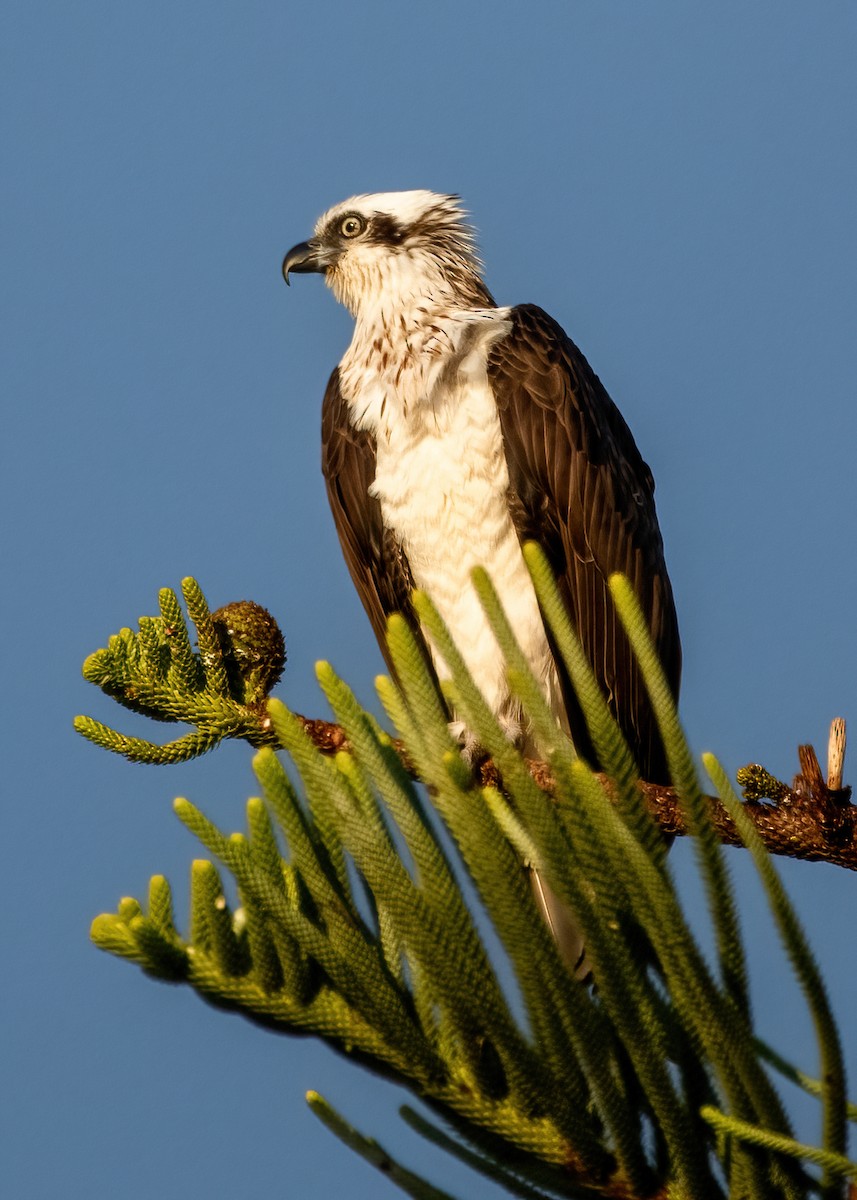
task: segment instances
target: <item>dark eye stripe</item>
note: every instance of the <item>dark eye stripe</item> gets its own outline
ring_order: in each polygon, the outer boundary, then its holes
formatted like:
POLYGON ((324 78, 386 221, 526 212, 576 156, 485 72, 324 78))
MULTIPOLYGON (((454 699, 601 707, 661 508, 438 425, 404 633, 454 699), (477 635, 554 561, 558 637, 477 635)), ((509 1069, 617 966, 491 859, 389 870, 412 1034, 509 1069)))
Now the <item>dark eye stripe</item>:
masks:
POLYGON ((369 228, 369 240, 375 243, 396 246, 400 245, 405 237, 405 231, 396 218, 388 214, 377 212, 372 217, 369 228))

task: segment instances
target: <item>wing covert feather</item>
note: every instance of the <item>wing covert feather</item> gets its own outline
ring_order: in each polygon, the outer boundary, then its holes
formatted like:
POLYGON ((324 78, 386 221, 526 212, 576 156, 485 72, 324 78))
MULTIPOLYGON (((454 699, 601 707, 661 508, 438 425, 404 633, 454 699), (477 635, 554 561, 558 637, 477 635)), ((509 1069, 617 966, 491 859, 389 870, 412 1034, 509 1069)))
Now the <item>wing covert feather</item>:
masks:
MULTIPOLYGON (((673 691, 679 693, 681 655, 677 621, 655 508, 653 479, 626 424, 584 357, 556 322, 535 305, 512 308, 512 331, 491 348, 487 368, 498 405, 510 478, 512 507, 519 538, 538 541, 547 553, 574 624, 611 707, 636 756, 644 779, 668 783, 665 758, 643 683, 605 582, 617 570, 628 576, 640 600, 673 691)), ((559 668, 572 734, 581 753, 594 762, 594 754, 570 682, 559 668)))
POLYGON ((386 642, 386 620, 391 613, 400 612, 407 618, 422 643, 422 638, 409 601, 413 585, 405 555, 393 536, 384 526, 379 501, 368 491, 375 477, 375 443, 370 433, 353 428, 347 403, 342 395, 338 367, 331 375, 325 394, 322 411, 322 466, 329 502, 346 563, 389 669, 393 671, 386 642))

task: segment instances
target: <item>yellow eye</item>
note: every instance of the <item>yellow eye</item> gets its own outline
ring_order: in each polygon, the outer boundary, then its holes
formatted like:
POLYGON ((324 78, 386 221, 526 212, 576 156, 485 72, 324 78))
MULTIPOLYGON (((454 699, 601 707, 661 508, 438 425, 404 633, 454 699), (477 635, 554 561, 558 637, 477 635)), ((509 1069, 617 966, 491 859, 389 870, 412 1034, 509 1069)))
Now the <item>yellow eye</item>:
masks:
POLYGON ((353 238, 358 236, 365 230, 365 222, 363 218, 358 215, 351 214, 343 218, 340 225, 340 231, 343 236, 347 238, 353 238))

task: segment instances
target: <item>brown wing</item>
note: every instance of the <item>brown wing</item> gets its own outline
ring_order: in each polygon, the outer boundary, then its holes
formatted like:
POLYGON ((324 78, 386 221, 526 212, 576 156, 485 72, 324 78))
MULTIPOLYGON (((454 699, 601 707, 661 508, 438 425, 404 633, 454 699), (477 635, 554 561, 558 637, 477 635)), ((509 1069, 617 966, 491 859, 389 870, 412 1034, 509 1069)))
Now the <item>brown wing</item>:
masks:
MULTIPOLYGON (((681 655, 677 621, 655 509, 653 479, 623 418, 583 356, 557 323, 536 306, 526 305, 512 309, 512 330, 491 349, 487 368, 498 406, 510 476, 512 510, 520 539, 538 541, 547 552, 577 631, 618 722, 630 744, 645 780, 668 783, 665 758, 643 683, 606 587, 607 576, 618 570, 628 576, 647 615, 656 646, 676 696, 680 685, 681 655)), ((580 752, 592 763, 595 758, 573 690, 561 670, 563 690, 572 736, 580 752)))
POLYGON ((375 443, 369 433, 353 428, 348 407, 340 388, 338 367, 329 380, 322 407, 322 467, 333 517, 348 569, 367 614, 389 669, 393 670, 386 643, 386 619, 391 613, 400 612, 407 618, 421 643, 422 638, 410 605, 410 596, 414 586, 402 547, 384 526, 379 501, 368 493, 376 471, 375 443))

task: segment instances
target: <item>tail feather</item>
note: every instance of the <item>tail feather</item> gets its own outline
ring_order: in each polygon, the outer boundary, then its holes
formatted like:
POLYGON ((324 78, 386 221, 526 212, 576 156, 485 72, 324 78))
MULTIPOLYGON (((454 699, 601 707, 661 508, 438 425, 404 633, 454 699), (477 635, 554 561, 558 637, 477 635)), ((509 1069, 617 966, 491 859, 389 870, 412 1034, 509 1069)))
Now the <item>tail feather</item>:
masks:
POLYGON ((591 976, 591 966, 587 958, 582 933, 567 904, 559 898, 538 869, 529 866, 528 871, 534 896, 540 912, 556 943, 561 957, 574 978, 582 982, 588 982, 591 976))

